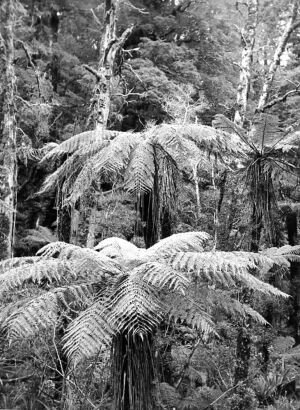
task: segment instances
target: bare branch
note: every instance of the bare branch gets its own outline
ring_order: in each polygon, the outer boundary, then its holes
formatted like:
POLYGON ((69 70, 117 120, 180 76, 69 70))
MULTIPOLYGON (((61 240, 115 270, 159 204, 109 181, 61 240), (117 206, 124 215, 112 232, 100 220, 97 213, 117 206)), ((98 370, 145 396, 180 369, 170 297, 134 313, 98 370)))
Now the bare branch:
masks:
POLYGON ((101 79, 101 75, 97 70, 90 66, 86 64, 84 64, 83 67, 84 68, 95 76, 97 80, 100 80, 101 79))
POLYGON ((298 93, 300 94, 300 89, 299 91, 300 85, 300 84, 299 84, 296 89, 292 90, 289 91, 282 96, 273 99, 262 107, 259 111, 259 112, 263 112, 267 109, 268 109, 281 102, 285 102, 288 97, 298 93))
POLYGON ((285 49, 289 39, 292 33, 296 28, 300 26, 300 21, 295 22, 298 14, 299 0, 295 0, 293 6, 291 15, 280 38, 276 49, 274 54, 272 63, 270 64, 269 68, 262 90, 261 96, 260 96, 257 108, 257 112, 261 112, 266 105, 269 94, 278 66, 279 66, 281 57, 285 49))

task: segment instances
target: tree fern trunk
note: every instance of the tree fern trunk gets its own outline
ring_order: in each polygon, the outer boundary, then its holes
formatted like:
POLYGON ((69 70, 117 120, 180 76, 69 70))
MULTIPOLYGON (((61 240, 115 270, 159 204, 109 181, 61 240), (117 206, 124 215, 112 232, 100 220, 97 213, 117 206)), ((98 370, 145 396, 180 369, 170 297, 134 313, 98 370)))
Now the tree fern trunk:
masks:
POLYGON ((70 207, 68 206, 64 206, 63 201, 63 195, 61 187, 58 188, 57 199, 57 230, 58 240, 61 241, 69 243, 70 241, 71 226, 71 222, 70 207))
POLYGON ((15 84, 16 80, 14 66, 14 40, 13 36, 14 24, 14 5, 13 0, 7 0, 6 4, 5 44, 5 87, 6 91, 4 96, 3 107, 3 115, 4 113, 2 135, 0 149, 0 197, 2 204, 0 207, 0 225, 1 229, 0 246, 0 259, 8 258, 13 256, 13 251, 15 228, 15 219, 17 172, 16 143, 16 125, 14 100, 15 96, 15 84))
MULTIPOLYGON (((290 293, 292 297, 292 313, 289 322, 293 329, 293 336, 297 345, 300 345, 300 263, 296 262, 292 262, 290 269, 290 285, 291 289, 290 293)), ((297 244, 297 214, 292 212, 287 215, 286 220, 286 224, 289 244, 293 246, 297 244)))
POLYGON ((114 338, 112 352, 112 381, 114 396, 113 401, 112 410, 153 410, 152 390, 154 374, 152 350, 152 335, 146 336, 142 338, 138 335, 126 334, 121 334, 114 338))

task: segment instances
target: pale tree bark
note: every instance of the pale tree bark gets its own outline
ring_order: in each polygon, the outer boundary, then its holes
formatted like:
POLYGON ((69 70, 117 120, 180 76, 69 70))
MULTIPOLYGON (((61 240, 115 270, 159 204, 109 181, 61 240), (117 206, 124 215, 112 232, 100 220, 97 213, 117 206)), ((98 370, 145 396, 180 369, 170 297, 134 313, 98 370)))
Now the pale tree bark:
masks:
POLYGON ((295 0, 293 3, 291 13, 283 32, 280 38, 273 57, 273 60, 270 65, 263 85, 257 108, 257 112, 262 112, 266 109, 276 104, 275 103, 282 101, 280 98, 272 104, 270 102, 267 104, 270 92, 275 76, 277 69, 280 64, 280 60, 282 55, 285 50, 290 37, 294 30, 300 26, 300 21, 296 21, 298 16, 299 4, 299 0, 295 0))
MULTIPOLYGON (((127 28, 119 38, 116 36, 116 24, 117 20, 116 15, 119 0, 105 0, 105 6, 104 24, 100 52, 100 60, 97 70, 92 69, 91 67, 85 66, 86 69, 94 74, 96 78, 96 83, 93 95, 91 111, 91 116, 94 128, 100 131, 100 138, 104 140, 109 117, 112 91, 114 78, 119 75, 122 61, 122 49, 127 38, 132 30, 132 28, 127 28)), ((93 247, 95 242, 96 226, 97 198, 95 197, 91 207, 87 240, 86 247, 93 247)))
POLYGON ((236 109, 235 113, 234 122, 241 127, 244 125, 250 87, 254 46, 255 44, 256 31, 258 16, 258 0, 248 0, 247 4, 248 12, 247 20, 245 26, 241 31, 241 39, 243 48, 240 66, 240 74, 239 83, 237 91, 236 109))
POLYGON ((4 38, 3 44, 5 55, 5 86, 6 90, 3 103, 3 124, 0 144, 0 198, 3 205, 0 210, 0 259, 12 257, 13 251, 15 228, 16 187, 17 183, 17 168, 16 145, 16 129, 15 106, 14 102, 15 96, 15 85, 16 79, 15 75, 14 62, 14 11, 15 6, 13 0, 6 0, 6 10, 4 38))

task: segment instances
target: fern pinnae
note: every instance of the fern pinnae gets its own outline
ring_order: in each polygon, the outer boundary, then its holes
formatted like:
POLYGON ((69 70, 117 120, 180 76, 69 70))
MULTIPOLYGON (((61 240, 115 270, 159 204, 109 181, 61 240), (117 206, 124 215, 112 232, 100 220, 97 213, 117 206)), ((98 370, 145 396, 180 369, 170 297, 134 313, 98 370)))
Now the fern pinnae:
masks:
POLYGON ((175 252, 192 250, 197 251, 202 251, 204 245, 210 237, 207 233, 199 231, 200 232, 189 232, 174 234, 166 238, 161 240, 157 243, 148 249, 147 249, 146 253, 149 257, 153 256, 166 257, 170 256, 171 254, 175 252))
POLYGON ((139 195, 143 193, 150 193, 153 189, 155 168, 154 159, 154 149, 153 145, 150 141, 146 140, 137 145, 137 146, 132 153, 130 161, 126 171, 125 180, 125 189, 132 193, 139 195))
POLYGON ((111 338, 115 333, 115 329, 111 328, 106 319, 107 313, 107 305, 101 300, 96 301, 76 318, 68 327, 66 334, 63 339, 64 343, 64 349, 69 358, 73 363, 75 365, 83 359, 93 357, 103 348, 109 348, 111 342, 111 338))
POLYGON ((96 291, 92 284, 78 284, 76 285, 56 288, 36 297, 25 303, 5 320, 4 325, 10 339, 15 338, 28 337, 32 336, 41 329, 47 329, 58 321, 62 310, 76 309, 88 306, 95 295, 96 291))
POLYGON ((186 276, 162 263, 156 262, 146 262, 131 272, 131 275, 135 275, 138 277, 142 277, 145 282, 159 289, 167 289, 181 291, 183 294, 189 283, 189 281, 186 276))
POLYGON ((31 264, 14 268, 0 275, 0 297, 4 295, 4 293, 10 290, 21 286, 25 283, 31 282, 40 284, 44 280, 51 282, 56 282, 60 283, 68 280, 71 276, 75 276, 74 262, 64 261, 56 259, 43 259, 45 260, 40 260, 33 264, 31 264))
POLYGON ((19 257, 7 259, 0 261, 0 275, 5 272, 14 268, 25 265, 33 264, 41 260, 41 257, 37 256, 33 256, 27 257, 19 257))

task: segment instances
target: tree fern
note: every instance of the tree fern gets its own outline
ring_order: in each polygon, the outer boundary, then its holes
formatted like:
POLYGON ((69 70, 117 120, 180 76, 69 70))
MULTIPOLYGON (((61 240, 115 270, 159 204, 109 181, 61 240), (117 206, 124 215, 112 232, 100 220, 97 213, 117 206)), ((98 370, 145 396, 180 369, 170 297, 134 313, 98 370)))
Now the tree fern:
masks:
MULTIPOLYGON (((136 247, 117 238, 108 239, 97 245, 95 250, 87 249, 61 242, 50 243, 39 251, 39 257, 31 259, 27 262, 28 258, 2 262, 2 268, 7 270, 0 275, 0 284, 1 294, 28 283, 43 284, 45 280, 53 285, 64 283, 63 287, 53 288, 20 306, 10 307, 9 316, 5 316, 4 325, 11 338, 28 335, 42 327, 46 328, 53 325, 59 318, 63 311, 75 307, 78 301, 80 308, 88 307, 71 322, 64 339, 68 356, 76 361, 96 353, 101 346, 106 346, 119 335, 127 334, 134 338, 148 338, 167 315, 198 329, 207 335, 215 330, 210 315, 211 304, 204 290, 209 288, 212 293, 216 287, 234 290, 242 285, 263 293, 274 296, 287 297, 283 292, 260 280, 252 274, 256 272, 264 266, 269 269, 280 262, 273 256, 277 254, 287 263, 290 255, 299 254, 299 247, 287 247, 270 251, 268 255, 239 252, 203 252, 203 245, 209 237, 205 232, 190 232, 174 235, 161 241, 148 250, 138 251, 136 247), (120 257, 111 260, 104 252, 110 248, 118 250, 120 257)), ((243 314, 248 314, 263 323, 262 318, 247 306, 232 301, 230 311, 239 311, 243 314)))

